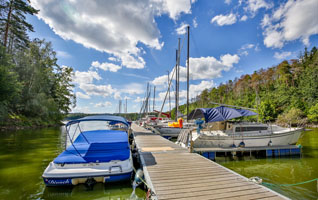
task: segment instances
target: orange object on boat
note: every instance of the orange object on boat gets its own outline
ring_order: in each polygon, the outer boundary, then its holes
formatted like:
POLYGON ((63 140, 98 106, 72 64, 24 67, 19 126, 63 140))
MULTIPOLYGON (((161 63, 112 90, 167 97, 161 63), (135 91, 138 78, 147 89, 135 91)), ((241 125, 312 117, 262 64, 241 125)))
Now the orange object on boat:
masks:
POLYGON ((168 123, 168 126, 171 127, 182 128, 183 126, 183 120, 184 119, 180 118, 179 117, 178 122, 168 123))

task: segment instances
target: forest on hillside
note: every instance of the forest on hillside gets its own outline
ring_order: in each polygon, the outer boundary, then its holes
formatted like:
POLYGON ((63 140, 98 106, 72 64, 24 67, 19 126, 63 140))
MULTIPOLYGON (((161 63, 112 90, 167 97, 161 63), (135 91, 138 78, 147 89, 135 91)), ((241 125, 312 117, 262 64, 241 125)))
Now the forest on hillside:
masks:
POLYGON ((52 48, 51 43, 37 38, 32 40, 28 37, 28 32, 33 31, 33 26, 26 21, 26 15, 33 15, 40 12, 29 5, 28 1, 20 0, 6 0, 0 2, 0 28, 1 32, 0 47, 0 126, 30 126, 51 125, 56 123, 63 119, 70 110, 70 106, 75 103, 75 98, 72 92, 73 88, 71 82, 72 68, 66 67, 62 67, 57 64, 56 52, 52 48))
MULTIPOLYGON (((314 46, 311 51, 305 50, 298 59, 286 60, 275 66, 269 68, 256 71, 252 74, 246 74, 234 80, 230 80, 225 83, 213 88, 205 90, 193 100, 190 105, 190 111, 197 108, 217 107, 216 103, 255 108, 259 115, 259 120, 265 122, 269 121, 278 123, 284 125, 302 125, 310 123, 314 124, 318 124, 318 50, 314 46)), ((179 108, 182 113, 186 114, 186 105, 183 105, 179 108)))

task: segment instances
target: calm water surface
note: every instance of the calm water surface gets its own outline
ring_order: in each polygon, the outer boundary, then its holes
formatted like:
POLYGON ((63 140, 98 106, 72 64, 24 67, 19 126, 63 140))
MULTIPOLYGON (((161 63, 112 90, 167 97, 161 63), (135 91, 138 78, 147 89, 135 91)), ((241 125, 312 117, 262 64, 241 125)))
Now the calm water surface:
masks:
MULTIPOLYGON (((80 185, 73 187, 66 188, 64 187, 45 187, 41 176, 44 170, 51 161, 60 153, 64 150, 65 138, 65 132, 57 128, 47 128, 49 129, 31 130, 23 130, 14 132, 0 133, 0 199, 3 200, 30 199, 52 199, 56 200, 63 199, 77 199, 75 200, 88 199, 92 200, 97 199, 129 199, 133 190, 132 189, 130 183, 106 184, 97 184, 91 189, 85 187, 85 185, 80 185)), ((137 187, 136 194, 140 199, 144 199, 146 193, 137 187)))
MULTIPOLYGON (((301 158, 293 158, 289 157, 285 158, 256 159, 250 159, 246 157, 241 160, 229 161, 225 159, 219 159, 217 162, 248 178, 255 176, 261 177, 265 182, 277 184, 289 184, 296 183, 318 178, 318 129, 316 128, 311 131, 304 132, 298 142, 299 145, 300 143, 303 147, 302 151, 303 153, 301 158)), ((272 187, 272 189, 292 199, 318 199, 318 191, 317 181, 297 186, 283 187, 272 187)))
MULTIPOLYGON (((59 153, 63 151, 65 142, 65 133, 59 129, 53 128, 48 129, 34 130, 26 130, 4 133, 0 133, 0 199, 8 200, 23 199, 74 199, 78 200, 85 199, 129 199, 132 192, 131 183, 107 184, 96 184, 93 189, 88 189, 83 185, 67 188, 58 187, 50 188, 45 187, 41 177, 44 170, 51 160, 53 160, 59 153)), ((303 133, 299 141, 303 148, 303 154, 302 158, 251 159, 245 157, 243 160, 229 161, 224 159, 218 160, 219 163, 247 177, 257 176, 263 178, 264 181, 277 184, 294 183, 313 179, 318 177, 318 129, 313 129, 313 131, 303 133)), ((318 197, 316 182, 297 186, 290 187, 272 188, 275 190, 293 199, 317 199, 318 197)), ((136 194, 141 199, 145 198, 145 192, 140 189, 136 189, 136 194)))

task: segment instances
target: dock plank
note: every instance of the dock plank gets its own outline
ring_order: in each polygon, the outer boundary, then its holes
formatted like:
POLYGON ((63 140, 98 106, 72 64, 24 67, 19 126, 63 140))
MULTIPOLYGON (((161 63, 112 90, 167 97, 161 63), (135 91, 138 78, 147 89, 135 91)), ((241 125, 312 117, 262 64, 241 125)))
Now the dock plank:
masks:
POLYGON ((134 139, 134 143, 138 152, 142 165, 146 182, 155 195, 151 199, 196 199, 194 200, 203 199, 289 199, 263 186, 250 182, 244 177, 224 167, 195 153, 191 153, 186 149, 158 135, 135 124, 132 124, 134 139))

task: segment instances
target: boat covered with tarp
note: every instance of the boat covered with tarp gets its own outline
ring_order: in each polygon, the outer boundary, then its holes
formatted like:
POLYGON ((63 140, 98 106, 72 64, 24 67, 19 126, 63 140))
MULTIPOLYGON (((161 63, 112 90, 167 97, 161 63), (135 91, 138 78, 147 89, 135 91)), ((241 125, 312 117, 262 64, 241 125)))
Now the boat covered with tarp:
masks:
POLYGON ((130 125, 126 119, 118 116, 104 115, 99 115, 95 116, 90 116, 75 120, 69 121, 66 125, 66 134, 67 138, 66 143, 66 149, 51 162, 45 170, 42 176, 44 181, 47 186, 74 185, 81 183, 92 184, 98 182, 110 182, 130 180, 133 170, 133 166, 128 137, 128 130, 130 125))
POLYGON ((183 132, 178 139, 177 142, 183 146, 189 147, 192 143, 194 148, 200 148, 221 147, 225 148, 230 147, 246 147, 269 146, 276 146, 296 144, 304 128, 293 128, 291 127, 285 128, 272 124, 266 124, 254 122, 229 121, 229 120, 241 117, 246 117, 256 115, 258 114, 247 109, 226 107, 225 105, 213 108, 199 108, 194 110, 189 114, 188 119, 196 119, 197 128, 183 132), (202 126, 202 122, 204 122, 202 126))

